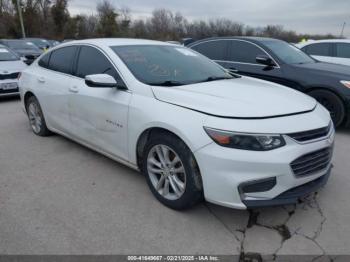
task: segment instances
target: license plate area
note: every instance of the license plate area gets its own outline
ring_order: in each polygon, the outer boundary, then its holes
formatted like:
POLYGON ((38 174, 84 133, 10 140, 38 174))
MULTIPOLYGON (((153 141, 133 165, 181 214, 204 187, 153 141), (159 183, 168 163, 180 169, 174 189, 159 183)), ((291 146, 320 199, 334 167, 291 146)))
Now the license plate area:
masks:
POLYGON ((11 82, 13 83, 1 83, 0 86, 0 90, 4 90, 4 91, 17 89, 18 87, 17 83, 15 82, 11 82))

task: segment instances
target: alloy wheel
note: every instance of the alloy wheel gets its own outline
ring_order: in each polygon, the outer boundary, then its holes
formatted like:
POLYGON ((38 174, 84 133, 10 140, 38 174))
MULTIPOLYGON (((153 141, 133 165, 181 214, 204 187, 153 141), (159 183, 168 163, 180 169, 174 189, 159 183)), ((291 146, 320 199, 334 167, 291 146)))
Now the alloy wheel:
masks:
POLYGON ((149 152, 147 159, 147 169, 149 177, 153 186, 158 193, 165 198, 169 200, 176 200, 180 198, 185 191, 186 187, 186 174, 184 166, 180 158, 176 152, 169 147, 165 145, 155 145, 149 152))
POLYGON ((41 113, 39 107, 36 103, 30 103, 29 107, 28 108, 28 115, 31 127, 35 133, 39 133, 41 130, 42 122, 42 118, 41 113))

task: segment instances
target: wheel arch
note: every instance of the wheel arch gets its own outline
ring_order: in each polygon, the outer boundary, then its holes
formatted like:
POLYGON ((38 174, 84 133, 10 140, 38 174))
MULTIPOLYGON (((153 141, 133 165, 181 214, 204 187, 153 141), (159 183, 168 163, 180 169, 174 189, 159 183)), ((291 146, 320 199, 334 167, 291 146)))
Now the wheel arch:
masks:
POLYGON ((179 139, 189 148, 192 153, 193 151, 191 145, 187 139, 184 139, 182 135, 175 131, 165 127, 155 126, 151 127, 149 127, 142 132, 141 133, 138 137, 137 139, 136 146, 134 154, 136 155, 136 163, 140 170, 141 169, 142 163, 142 154, 145 147, 147 143, 152 136, 159 135, 168 135, 173 136, 179 139))
POLYGON ((35 97, 36 97, 33 92, 29 91, 28 90, 25 94, 23 99, 24 103, 25 110, 27 110, 27 103, 30 97, 34 96, 35 97))

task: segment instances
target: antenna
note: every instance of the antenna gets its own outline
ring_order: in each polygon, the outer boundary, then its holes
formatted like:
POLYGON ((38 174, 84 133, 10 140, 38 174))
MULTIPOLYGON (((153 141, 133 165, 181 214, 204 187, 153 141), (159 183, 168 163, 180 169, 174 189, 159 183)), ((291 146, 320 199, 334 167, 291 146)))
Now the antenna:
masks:
POLYGON ((346 27, 346 22, 344 22, 342 28, 340 36, 342 38, 344 33, 345 25, 346 27))

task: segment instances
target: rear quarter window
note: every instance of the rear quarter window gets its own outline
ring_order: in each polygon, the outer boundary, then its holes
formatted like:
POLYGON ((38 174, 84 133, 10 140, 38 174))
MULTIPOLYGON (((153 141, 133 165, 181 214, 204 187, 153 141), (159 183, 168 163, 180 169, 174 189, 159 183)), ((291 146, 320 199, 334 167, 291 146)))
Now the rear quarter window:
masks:
POLYGON ((66 47, 63 47, 55 50, 51 52, 51 54, 49 60, 48 68, 55 71, 64 73, 69 74, 73 73, 72 72, 72 63, 74 59, 76 53, 77 47, 75 46, 70 46, 66 47))

